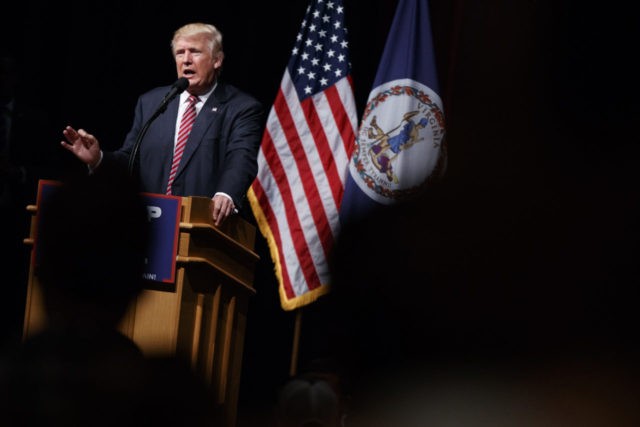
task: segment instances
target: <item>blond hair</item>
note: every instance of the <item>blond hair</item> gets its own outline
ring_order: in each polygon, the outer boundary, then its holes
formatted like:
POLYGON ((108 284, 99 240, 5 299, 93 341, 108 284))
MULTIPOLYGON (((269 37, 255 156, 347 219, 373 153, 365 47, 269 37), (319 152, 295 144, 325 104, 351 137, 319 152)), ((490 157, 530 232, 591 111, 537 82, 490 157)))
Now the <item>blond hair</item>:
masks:
POLYGON ((209 48, 213 56, 217 57, 223 55, 222 34, 217 28, 212 25, 203 23, 190 23, 181 27, 175 31, 171 43, 172 52, 175 52, 175 42, 180 38, 193 36, 201 34, 207 36, 209 48))

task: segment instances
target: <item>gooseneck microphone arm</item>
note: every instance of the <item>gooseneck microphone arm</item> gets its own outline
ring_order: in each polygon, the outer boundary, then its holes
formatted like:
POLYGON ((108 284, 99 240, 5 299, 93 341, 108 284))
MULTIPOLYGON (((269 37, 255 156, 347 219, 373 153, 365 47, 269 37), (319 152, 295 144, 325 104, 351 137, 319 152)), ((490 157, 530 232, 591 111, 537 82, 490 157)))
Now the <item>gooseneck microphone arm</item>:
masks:
POLYGON ((165 96, 152 116, 147 121, 142 128, 137 137, 129 157, 128 171, 129 175, 133 175, 135 161, 138 155, 139 148, 143 139, 151 124, 156 118, 166 110, 168 103, 185 90, 186 90, 189 85, 189 81, 186 77, 181 77, 173 84, 169 92, 165 96))

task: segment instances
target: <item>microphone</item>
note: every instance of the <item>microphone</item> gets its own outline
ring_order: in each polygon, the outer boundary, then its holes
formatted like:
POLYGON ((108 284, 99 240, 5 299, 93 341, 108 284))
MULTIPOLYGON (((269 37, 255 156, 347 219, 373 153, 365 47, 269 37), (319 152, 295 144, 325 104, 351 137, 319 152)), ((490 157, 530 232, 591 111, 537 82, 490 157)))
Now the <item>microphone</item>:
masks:
POLYGON ((184 77, 180 77, 172 86, 170 90, 164 97, 156 111, 152 117, 154 118, 158 115, 165 111, 169 102, 188 88, 189 84, 189 80, 184 77))
POLYGON ((152 122, 162 113, 165 111, 169 103, 177 96, 186 90, 189 85, 189 81, 186 77, 181 77, 176 80, 167 94, 165 95, 160 104, 152 116, 146 122, 138 135, 131 152, 129 159, 128 171, 130 175, 132 175, 136 158, 143 138, 152 122))

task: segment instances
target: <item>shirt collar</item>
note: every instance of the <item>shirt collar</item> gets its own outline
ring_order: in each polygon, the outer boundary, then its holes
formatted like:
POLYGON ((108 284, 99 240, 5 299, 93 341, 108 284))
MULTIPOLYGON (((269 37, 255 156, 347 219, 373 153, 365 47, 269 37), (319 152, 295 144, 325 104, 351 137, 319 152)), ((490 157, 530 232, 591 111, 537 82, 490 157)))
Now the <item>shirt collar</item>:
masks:
MULTIPOLYGON (((216 81, 210 90, 206 93, 198 96, 199 100, 203 103, 200 105, 204 105, 213 92, 217 86, 218 83, 216 79, 216 81)), ((184 104, 184 103, 190 95, 187 91, 184 91, 180 96, 180 105, 184 104)))

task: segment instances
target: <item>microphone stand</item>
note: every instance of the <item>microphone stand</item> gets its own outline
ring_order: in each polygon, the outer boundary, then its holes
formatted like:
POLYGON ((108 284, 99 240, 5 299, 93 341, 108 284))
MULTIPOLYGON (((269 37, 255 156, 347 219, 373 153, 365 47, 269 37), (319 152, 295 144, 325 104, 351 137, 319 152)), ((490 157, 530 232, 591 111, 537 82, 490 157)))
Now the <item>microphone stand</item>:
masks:
POLYGON ((129 157, 128 170, 129 175, 133 175, 134 166, 142 140, 143 139, 151 124, 159 115, 161 111, 158 111, 146 122, 141 131, 138 135, 131 153, 129 157))
POLYGON ((187 78, 181 77, 173 84, 169 92, 165 96, 160 105, 151 117, 144 125, 137 137, 129 157, 128 170, 129 175, 133 175, 133 171, 136 159, 138 155, 139 148, 143 139, 151 124, 159 115, 165 111, 170 101, 172 101, 176 96, 184 91, 189 86, 189 82, 187 78))

